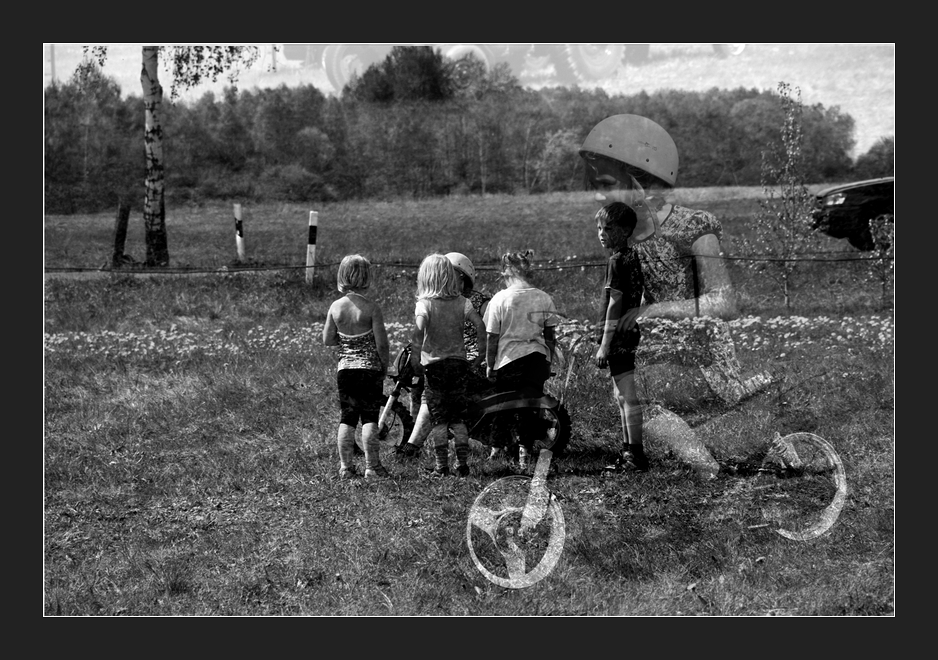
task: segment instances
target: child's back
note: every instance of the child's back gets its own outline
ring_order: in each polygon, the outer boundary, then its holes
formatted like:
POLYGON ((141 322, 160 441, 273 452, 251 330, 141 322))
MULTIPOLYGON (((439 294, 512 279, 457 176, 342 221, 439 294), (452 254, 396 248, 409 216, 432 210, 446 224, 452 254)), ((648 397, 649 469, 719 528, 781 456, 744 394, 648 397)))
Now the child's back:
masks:
POLYGON ((383 391, 383 379, 389 363, 389 346, 382 311, 378 305, 364 295, 371 283, 370 262, 360 255, 347 255, 340 264, 337 279, 338 289, 346 295, 332 303, 326 317, 323 330, 323 343, 327 346, 339 346, 336 379, 340 418, 337 440, 340 459, 340 475, 344 478, 352 476, 356 473, 353 463, 354 437, 356 427, 361 421, 366 468, 365 477, 388 476, 387 470, 381 465, 376 430, 383 391))
POLYGON ((378 340, 374 332, 375 317, 381 314, 378 306, 360 294, 350 291, 346 296, 334 302, 330 310, 330 314, 336 326, 339 346, 339 361, 336 369, 366 369, 380 371, 384 371, 384 364, 379 353, 378 340))
POLYGON ((461 296, 450 298, 423 298, 417 301, 415 314, 425 316, 428 320, 421 350, 421 364, 426 365, 448 358, 457 358, 466 359, 466 353, 463 333, 466 313, 466 299, 461 296))

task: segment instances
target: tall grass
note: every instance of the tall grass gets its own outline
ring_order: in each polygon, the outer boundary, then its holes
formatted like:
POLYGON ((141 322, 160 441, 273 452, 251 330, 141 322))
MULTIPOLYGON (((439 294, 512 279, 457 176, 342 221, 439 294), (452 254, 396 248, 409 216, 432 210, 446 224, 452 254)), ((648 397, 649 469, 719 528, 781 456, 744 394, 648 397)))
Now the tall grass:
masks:
MULTIPOLYGON (((891 312, 879 310, 879 287, 856 274, 857 262, 822 263, 797 291, 795 316, 780 315, 781 301, 754 275, 732 269, 745 314, 731 326, 745 370, 771 369, 778 381, 769 391, 733 409, 712 398, 692 369, 662 364, 640 370, 643 397, 666 404, 691 424, 724 469, 716 480, 700 481, 662 446, 649 445, 654 469, 642 475, 604 471, 615 455, 620 427, 607 375, 584 363, 577 366, 565 399, 573 421, 573 440, 547 481, 563 508, 568 533, 560 563, 550 576, 525 590, 506 590, 487 582, 470 562, 465 535, 469 505, 486 485, 509 473, 505 461, 487 461, 482 447, 474 446, 468 479, 429 478, 429 454, 412 464, 394 461, 389 443, 381 450, 394 478, 379 483, 337 479, 334 355, 321 345, 321 324, 334 292, 334 271, 326 265, 310 285, 301 269, 202 275, 99 274, 91 279, 48 278, 44 288, 44 613, 52 615, 282 615, 619 615, 891 615, 894 601, 894 339, 891 312), (815 541, 793 543, 768 529, 743 465, 776 432, 813 431, 833 443, 845 463, 850 491, 847 503, 832 531, 815 541)), ((483 265, 503 249, 533 247, 542 261, 541 284, 579 326, 598 317, 600 269, 586 264, 602 260, 589 216, 572 196, 344 205, 320 208, 320 263, 331 264, 353 250, 382 263, 373 295, 384 305, 395 347, 406 341, 413 308, 415 265, 428 251, 460 249, 483 265)), ((172 214, 168 221, 173 263, 201 267, 232 265, 235 251, 229 210, 222 206, 172 214)), ((307 208, 251 208, 244 224, 248 251, 260 264, 297 265, 304 263, 307 208)), ((109 254, 110 217, 46 218, 46 266, 99 265, 109 254)), ((725 222, 727 252, 745 225, 752 199, 709 201, 725 222)), ((129 253, 143 248, 140 235, 128 241, 129 253)), ((491 272, 482 271, 482 286, 494 290, 491 272)), ((818 250, 850 250, 833 241, 818 250)))

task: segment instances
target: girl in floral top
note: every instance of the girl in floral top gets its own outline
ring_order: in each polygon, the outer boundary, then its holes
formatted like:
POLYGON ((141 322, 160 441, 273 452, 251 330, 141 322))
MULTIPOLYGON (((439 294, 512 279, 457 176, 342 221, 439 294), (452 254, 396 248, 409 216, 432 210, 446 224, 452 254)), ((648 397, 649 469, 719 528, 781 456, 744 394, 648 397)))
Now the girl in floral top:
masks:
POLYGON ((331 304, 323 329, 323 343, 327 346, 338 346, 339 358, 336 375, 340 413, 337 441, 340 460, 340 478, 349 478, 358 476, 353 461, 355 445, 355 433, 358 423, 362 422, 362 440, 365 456, 365 478, 390 476, 387 470, 380 462, 377 424, 383 396, 383 382, 389 362, 389 345, 381 308, 366 296, 371 282, 371 263, 362 255, 354 254, 343 258, 338 268, 337 281, 338 290, 345 295, 331 304))

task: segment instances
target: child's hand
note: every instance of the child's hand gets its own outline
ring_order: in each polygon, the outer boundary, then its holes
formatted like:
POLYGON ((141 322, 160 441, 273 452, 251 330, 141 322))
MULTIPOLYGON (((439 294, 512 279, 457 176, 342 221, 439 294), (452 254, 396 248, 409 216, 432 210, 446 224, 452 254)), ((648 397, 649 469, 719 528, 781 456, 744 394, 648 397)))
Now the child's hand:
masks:
POLYGON ((609 350, 607 346, 601 345, 598 350, 594 359, 595 364, 598 368, 605 369, 608 365, 608 360, 609 350))

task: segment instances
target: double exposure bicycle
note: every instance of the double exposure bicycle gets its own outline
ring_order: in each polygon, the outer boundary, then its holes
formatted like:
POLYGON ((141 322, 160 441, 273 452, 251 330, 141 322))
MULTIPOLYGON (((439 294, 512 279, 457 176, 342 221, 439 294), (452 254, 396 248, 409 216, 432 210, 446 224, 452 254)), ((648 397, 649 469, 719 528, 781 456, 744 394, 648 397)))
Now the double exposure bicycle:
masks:
MULTIPOLYGON (((845 504, 848 491, 844 465, 834 446, 821 436, 807 432, 783 434, 769 431, 766 440, 745 460, 719 463, 720 474, 737 481, 730 486, 727 496, 747 500, 749 510, 756 512, 760 520, 748 526, 752 529, 768 527, 789 540, 805 541, 819 537, 830 531, 839 518, 845 504)), ((582 368, 591 364, 595 348, 591 330, 578 323, 563 324, 558 333, 559 370, 564 372, 556 396, 574 412, 580 404, 573 393, 585 386, 584 379, 596 380, 596 370, 582 368)), ((691 429, 673 413, 669 416, 689 433, 691 429)))

